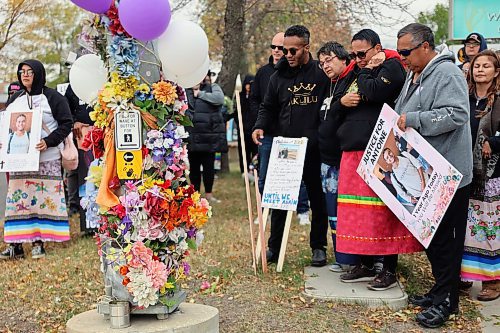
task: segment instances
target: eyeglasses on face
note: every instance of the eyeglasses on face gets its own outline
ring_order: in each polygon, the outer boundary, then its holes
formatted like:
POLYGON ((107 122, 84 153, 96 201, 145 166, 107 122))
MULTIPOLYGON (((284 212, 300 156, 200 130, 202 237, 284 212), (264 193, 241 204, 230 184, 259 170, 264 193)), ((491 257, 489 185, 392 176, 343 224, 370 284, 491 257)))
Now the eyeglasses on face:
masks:
POLYGON ((404 49, 400 50, 398 49, 397 51, 400 56, 407 57, 411 54, 411 52, 419 48, 425 42, 421 42, 416 46, 410 49, 404 49))
POLYGON ((298 48, 290 48, 288 49, 283 47, 283 52, 285 56, 289 53, 293 56, 295 56, 298 51, 299 50, 303 48, 309 44, 306 44, 298 48))
POLYGON ((270 47, 273 51, 274 50, 276 49, 280 51, 284 50, 283 49, 283 46, 271 44, 270 47))
POLYGON ((480 43, 476 42, 469 42, 465 43, 465 46, 468 47, 479 47, 480 45, 480 43))
POLYGON ((350 55, 351 58, 354 59, 359 58, 361 60, 365 59, 367 55, 367 52, 375 47, 375 46, 372 47, 364 51, 355 52, 351 52, 350 55))
POLYGON ((29 70, 20 70, 18 71, 19 75, 24 75, 30 77, 34 75, 34 71, 31 69, 27 69, 29 70))
POLYGON ((336 56, 331 56, 329 57, 325 57, 323 62, 320 61, 318 65, 320 69, 323 69, 325 64, 328 64, 331 63, 335 58, 339 58, 336 56))

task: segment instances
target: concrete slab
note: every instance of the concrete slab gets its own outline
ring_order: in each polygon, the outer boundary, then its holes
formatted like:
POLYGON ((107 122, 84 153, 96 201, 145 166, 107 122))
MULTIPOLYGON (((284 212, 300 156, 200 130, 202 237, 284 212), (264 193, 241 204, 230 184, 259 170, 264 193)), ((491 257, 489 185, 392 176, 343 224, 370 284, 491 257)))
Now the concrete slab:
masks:
POLYGON ((168 333, 219 333, 219 312, 217 308, 200 304, 182 303, 179 307, 179 311, 169 315, 168 319, 163 320, 159 320, 153 315, 132 315, 130 319, 131 327, 120 329, 114 329, 110 328, 110 322, 102 315, 98 314, 96 310, 88 311, 75 316, 67 322, 66 329, 66 333, 168 333))
POLYGON ((408 297, 400 285, 385 291, 374 291, 367 289, 367 282, 353 283, 344 283, 340 281, 340 273, 335 273, 328 270, 328 266, 318 268, 314 267, 305 267, 305 274, 306 277, 304 294, 311 297, 345 303, 354 303, 363 304, 372 307, 387 307, 393 310, 398 310, 406 307, 408 297))
MULTIPOLYGON (((478 302, 481 304, 480 311, 484 318, 482 324, 483 328, 482 333, 496 333, 500 332, 500 298, 498 298, 494 301, 488 302, 478 302)), ((481 289, 481 283, 476 281, 471 289, 471 295, 474 300, 477 300, 477 295, 481 289)))

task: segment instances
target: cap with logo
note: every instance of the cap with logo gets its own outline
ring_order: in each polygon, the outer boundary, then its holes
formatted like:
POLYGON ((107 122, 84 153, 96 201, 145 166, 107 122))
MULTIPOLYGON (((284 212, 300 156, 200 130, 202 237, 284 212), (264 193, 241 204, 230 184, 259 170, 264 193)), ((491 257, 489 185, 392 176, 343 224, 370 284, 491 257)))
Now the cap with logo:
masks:
POLYGON ((470 41, 473 41, 478 43, 481 44, 481 39, 478 34, 474 33, 469 34, 466 38, 465 41, 465 43, 466 43, 470 41))

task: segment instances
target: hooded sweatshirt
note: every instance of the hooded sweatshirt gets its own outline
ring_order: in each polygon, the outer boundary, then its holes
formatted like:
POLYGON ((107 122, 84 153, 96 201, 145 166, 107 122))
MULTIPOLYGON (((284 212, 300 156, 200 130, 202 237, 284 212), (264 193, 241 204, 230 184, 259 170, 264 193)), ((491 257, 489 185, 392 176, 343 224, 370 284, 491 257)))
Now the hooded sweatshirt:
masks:
POLYGON ((398 114, 406 114, 406 126, 414 128, 450 163, 463 175, 460 188, 470 183, 472 178, 472 165, 471 134, 469 118, 469 96, 466 81, 462 73, 453 61, 453 53, 449 51, 445 44, 436 48, 438 54, 424 69, 415 84, 411 86, 414 75, 413 71, 409 73, 402 91, 397 101, 395 109, 398 114))
POLYGON ((365 150, 372 133, 381 110, 384 103, 394 106, 395 101, 403 86, 406 73, 400 59, 399 55, 393 50, 383 50, 386 55, 386 60, 380 65, 372 69, 355 67, 351 74, 345 78, 349 85, 347 89, 334 98, 335 102, 332 106, 332 110, 339 113, 339 120, 340 124, 337 133, 342 151, 361 151, 365 150), (362 98, 359 104, 355 107, 345 107, 340 103, 340 99, 349 92, 357 92, 362 98))
POLYGON ((25 110, 30 109, 34 112, 41 112, 43 122, 51 132, 50 136, 42 127, 41 138, 46 142, 48 149, 40 153, 40 162, 56 160, 61 158, 60 151, 57 147, 68 136, 72 129, 73 124, 72 115, 66 98, 55 90, 45 86, 46 80, 46 76, 45 69, 42 63, 37 60, 27 60, 18 64, 18 79, 23 90, 18 92, 9 100, 8 109, 16 109, 25 110), (34 71, 32 88, 29 92, 23 84, 19 72, 23 65, 27 65, 34 71))
POLYGON ((277 71, 271 76, 265 97, 260 107, 257 120, 254 129, 264 129, 264 135, 268 135, 277 123, 277 130, 275 134, 287 137, 308 137, 308 147, 317 147, 319 119, 319 112, 330 84, 330 80, 319 67, 317 61, 312 59, 312 55, 309 55, 309 60, 306 64, 295 67, 290 67, 288 62, 284 56, 276 65, 277 71))

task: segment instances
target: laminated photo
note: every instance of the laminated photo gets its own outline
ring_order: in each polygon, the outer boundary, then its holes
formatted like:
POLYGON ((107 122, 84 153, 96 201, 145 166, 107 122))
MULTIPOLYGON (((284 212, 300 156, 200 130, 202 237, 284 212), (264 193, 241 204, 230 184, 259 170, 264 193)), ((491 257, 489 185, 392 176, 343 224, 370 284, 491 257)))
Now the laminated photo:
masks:
POLYGON ((413 128, 408 128, 403 132, 395 125, 399 115, 389 105, 384 105, 361 161, 356 171, 408 229, 420 242, 424 247, 428 247, 460 183, 462 175, 417 132, 413 128))

